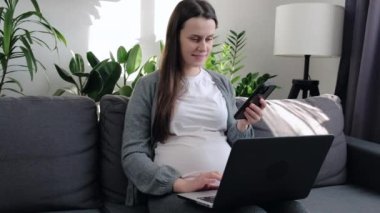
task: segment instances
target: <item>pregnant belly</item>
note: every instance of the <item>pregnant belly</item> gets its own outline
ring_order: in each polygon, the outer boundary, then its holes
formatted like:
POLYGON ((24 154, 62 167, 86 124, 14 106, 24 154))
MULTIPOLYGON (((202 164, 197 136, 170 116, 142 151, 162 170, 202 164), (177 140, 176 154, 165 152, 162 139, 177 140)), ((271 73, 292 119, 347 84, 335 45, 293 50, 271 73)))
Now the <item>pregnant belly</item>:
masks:
POLYGON ((206 138, 193 137, 173 136, 164 144, 159 143, 155 151, 155 157, 154 162, 158 165, 167 165, 172 167, 178 171, 182 175, 195 172, 216 171, 223 173, 231 148, 226 141, 225 136, 215 137, 204 139, 206 138))

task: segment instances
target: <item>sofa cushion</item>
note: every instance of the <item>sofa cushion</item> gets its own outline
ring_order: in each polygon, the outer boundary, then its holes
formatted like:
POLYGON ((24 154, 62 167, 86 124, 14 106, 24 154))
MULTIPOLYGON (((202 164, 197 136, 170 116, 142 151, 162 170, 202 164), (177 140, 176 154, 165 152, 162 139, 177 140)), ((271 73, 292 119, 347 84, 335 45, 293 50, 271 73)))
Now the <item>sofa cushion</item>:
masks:
POLYGON ((85 210, 70 210, 56 211, 40 212, 43 213, 102 213, 104 212, 100 210, 102 209, 87 209, 85 210))
POLYGON ((347 156, 348 160, 347 165, 347 171, 348 181, 371 189, 375 190, 380 193, 380 156, 380 144, 374 142, 368 141, 354 137, 346 136, 347 144, 347 156))
POLYGON ((102 209, 102 212, 107 213, 149 213, 147 205, 142 205, 130 207, 123 204, 118 204, 109 202, 105 202, 105 203, 102 209))
POLYGON ((26 211, 35 212, 76 209, 94 209, 100 207, 100 195, 97 177, 98 172, 97 157, 97 136, 98 132, 97 125, 96 107, 94 102, 90 99, 82 97, 1 97, 0 102, 0 195, 0 212, 15 212, 26 211))
POLYGON ((127 179, 124 173, 121 163, 121 148, 125 113, 128 102, 128 98, 124 96, 110 95, 105 95, 100 101, 100 127, 101 149, 101 178, 103 195, 105 200, 111 202, 119 204, 124 204, 126 195, 127 179))
POLYGON ((303 206, 311 212, 316 213, 357 213, 361 212, 370 213, 378 213, 380 208, 380 194, 374 191, 357 186, 356 185, 345 185, 341 185, 325 187, 315 188, 313 189, 307 198, 300 200, 303 206))
POLYGON ((254 125, 256 137, 291 136, 304 135, 331 134, 335 136, 333 143, 322 166, 315 183, 316 186, 339 184, 344 183, 346 179, 346 172, 345 168, 346 162, 346 143, 343 131, 343 115, 340 100, 336 95, 325 95, 310 97, 306 99, 293 99, 271 100, 267 100, 268 105, 264 111, 262 120, 254 125))

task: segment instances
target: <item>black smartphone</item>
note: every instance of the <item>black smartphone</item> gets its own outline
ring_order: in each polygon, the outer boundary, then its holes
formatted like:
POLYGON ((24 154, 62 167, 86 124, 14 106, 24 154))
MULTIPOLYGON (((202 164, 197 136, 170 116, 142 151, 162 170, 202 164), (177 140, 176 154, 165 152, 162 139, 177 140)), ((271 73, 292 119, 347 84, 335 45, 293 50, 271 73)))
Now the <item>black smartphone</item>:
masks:
POLYGON ((269 86, 264 85, 260 85, 254 92, 244 103, 238 110, 235 114, 234 117, 236 119, 245 119, 244 112, 246 107, 249 106, 250 103, 253 103, 257 105, 258 106, 260 106, 259 99, 260 101, 260 98, 266 99, 273 91, 276 87, 277 86, 271 85, 267 85, 269 86))

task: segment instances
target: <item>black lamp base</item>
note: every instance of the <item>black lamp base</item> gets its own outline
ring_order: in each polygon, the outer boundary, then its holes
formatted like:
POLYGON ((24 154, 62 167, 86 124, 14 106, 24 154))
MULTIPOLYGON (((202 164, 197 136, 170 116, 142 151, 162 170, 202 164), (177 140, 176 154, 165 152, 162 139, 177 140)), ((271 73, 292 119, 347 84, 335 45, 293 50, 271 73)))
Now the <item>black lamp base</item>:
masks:
POLYGON ((319 91, 318 87, 319 81, 315 80, 299 80, 293 79, 292 83, 292 87, 289 94, 288 98, 290 99, 294 99, 298 97, 298 95, 301 90, 303 91, 302 98, 307 98, 308 94, 308 92, 310 92, 310 96, 317 96, 320 94, 319 91))

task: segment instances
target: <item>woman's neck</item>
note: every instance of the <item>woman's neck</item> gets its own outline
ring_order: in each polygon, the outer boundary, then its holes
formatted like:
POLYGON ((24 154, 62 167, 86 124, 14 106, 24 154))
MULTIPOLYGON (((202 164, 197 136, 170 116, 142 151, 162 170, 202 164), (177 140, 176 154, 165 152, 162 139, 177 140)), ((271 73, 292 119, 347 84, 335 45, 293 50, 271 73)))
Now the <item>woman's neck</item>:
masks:
POLYGON ((188 68, 185 68, 184 73, 186 76, 195 76, 199 74, 201 70, 201 67, 192 67, 188 68))

